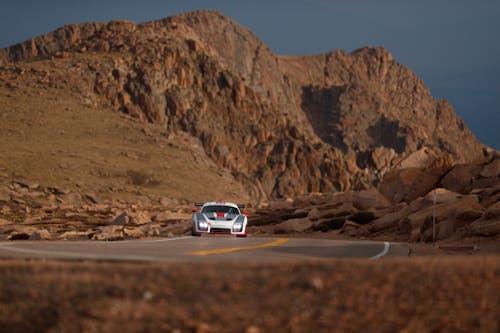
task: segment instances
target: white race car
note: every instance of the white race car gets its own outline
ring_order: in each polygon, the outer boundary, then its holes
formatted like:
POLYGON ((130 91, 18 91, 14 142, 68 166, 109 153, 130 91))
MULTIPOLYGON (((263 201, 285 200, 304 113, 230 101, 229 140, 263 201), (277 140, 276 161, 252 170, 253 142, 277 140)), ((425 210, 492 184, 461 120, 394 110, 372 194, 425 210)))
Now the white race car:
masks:
POLYGON ((195 203, 195 207, 201 207, 201 211, 195 210, 192 217, 192 236, 199 236, 202 234, 229 234, 241 237, 246 237, 247 219, 246 213, 241 213, 239 208, 243 208, 246 206, 227 202, 218 201, 218 202, 195 203))

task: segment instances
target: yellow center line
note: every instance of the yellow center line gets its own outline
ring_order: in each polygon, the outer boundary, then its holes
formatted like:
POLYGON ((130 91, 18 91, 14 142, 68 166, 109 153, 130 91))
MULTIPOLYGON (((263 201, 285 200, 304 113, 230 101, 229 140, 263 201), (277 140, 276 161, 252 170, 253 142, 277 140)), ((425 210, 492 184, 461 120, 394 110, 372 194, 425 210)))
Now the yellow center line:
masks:
POLYGON ((259 245, 258 245, 242 247, 222 248, 218 249, 199 251, 188 253, 191 255, 203 255, 220 254, 233 252, 251 250, 267 248, 279 246, 279 245, 283 244, 289 240, 288 238, 281 238, 273 242, 259 245))

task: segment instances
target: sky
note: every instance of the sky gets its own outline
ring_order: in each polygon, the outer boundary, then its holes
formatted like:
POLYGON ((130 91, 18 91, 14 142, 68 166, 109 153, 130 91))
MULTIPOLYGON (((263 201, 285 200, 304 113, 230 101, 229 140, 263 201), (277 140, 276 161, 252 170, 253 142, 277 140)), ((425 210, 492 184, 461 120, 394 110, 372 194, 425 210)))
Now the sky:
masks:
POLYGON ((25 40, 51 31, 65 24, 120 19, 132 20, 138 23, 157 19, 196 9, 210 9, 217 10, 250 29, 277 54, 295 55, 316 54, 341 49, 350 52, 364 46, 383 46, 391 52, 395 60, 413 70, 426 84, 434 97, 448 99, 458 114, 481 142, 500 151, 500 0, 281 0, 85 0, 2 0, 0 15, 0 48, 9 46, 25 40))

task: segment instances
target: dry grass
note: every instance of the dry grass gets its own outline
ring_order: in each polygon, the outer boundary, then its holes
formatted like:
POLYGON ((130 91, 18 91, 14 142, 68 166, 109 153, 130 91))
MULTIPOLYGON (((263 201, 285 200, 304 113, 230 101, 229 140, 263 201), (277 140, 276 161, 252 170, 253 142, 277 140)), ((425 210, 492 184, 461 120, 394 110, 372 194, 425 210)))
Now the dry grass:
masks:
POLYGON ((263 265, 124 264, 112 263, 77 263, 0 261, 0 327, 7 332, 195 332, 498 332, 500 307, 500 259, 496 257, 475 257, 392 259, 377 261, 334 261, 323 263, 306 262, 301 264, 263 265))
MULTIPOLYGON (((162 127, 138 122, 92 100, 95 96, 89 87, 76 87, 71 79, 74 70, 92 61, 92 56, 88 59, 81 58, 48 60, 19 64, 16 70, 4 68, 0 72, 0 176, 19 179, 36 180, 42 185, 93 193, 104 199, 120 199, 131 200, 150 196, 175 198, 188 201, 209 199, 216 195, 220 198, 246 198, 245 191, 228 173, 224 173, 209 159, 205 156, 198 142, 190 136, 179 134, 168 140, 162 127), (45 78, 44 72, 49 73, 49 79, 45 78)), ((77 80, 81 82, 93 82, 91 77, 77 80)))

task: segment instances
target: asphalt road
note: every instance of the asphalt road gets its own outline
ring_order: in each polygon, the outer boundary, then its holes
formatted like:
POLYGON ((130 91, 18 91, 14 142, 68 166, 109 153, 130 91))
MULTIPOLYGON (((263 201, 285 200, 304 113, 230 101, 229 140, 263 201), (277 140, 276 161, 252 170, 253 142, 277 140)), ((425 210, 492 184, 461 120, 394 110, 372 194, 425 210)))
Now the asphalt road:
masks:
POLYGON ((347 241, 305 238, 281 238, 259 237, 238 238, 229 236, 213 236, 193 237, 184 237, 149 240, 117 241, 109 242, 87 241, 28 241, 0 242, 0 258, 24 258, 57 259, 130 261, 167 262, 239 262, 243 261, 258 262, 276 262, 340 258, 355 258, 378 259, 389 256, 406 256, 408 251, 404 246, 395 243, 363 241, 347 241))

